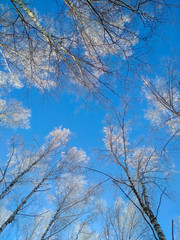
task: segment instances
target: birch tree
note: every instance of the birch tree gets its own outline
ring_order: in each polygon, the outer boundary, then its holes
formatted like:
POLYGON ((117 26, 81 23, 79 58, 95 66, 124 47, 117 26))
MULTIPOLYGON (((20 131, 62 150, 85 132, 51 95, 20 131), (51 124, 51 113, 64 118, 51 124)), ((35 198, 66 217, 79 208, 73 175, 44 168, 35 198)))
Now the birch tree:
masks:
POLYGON ((134 143, 131 139, 131 125, 126 119, 127 109, 127 105, 123 112, 115 114, 115 117, 109 117, 116 120, 108 120, 108 125, 104 129, 105 136, 104 141, 107 151, 107 155, 119 170, 119 174, 118 177, 112 177, 112 180, 117 187, 140 212, 145 221, 149 226, 156 239, 164 240, 166 238, 158 220, 158 215, 159 209, 163 195, 166 193, 166 186, 169 174, 172 170, 171 165, 157 148, 150 146, 146 146, 142 144, 134 143), (157 194, 155 199, 160 199, 158 203, 155 203, 152 199, 152 194, 153 192, 157 194))
POLYGON ((22 103, 14 99, 12 99, 8 101, 4 99, 0 99, 0 125, 3 126, 7 127, 16 128, 18 127, 28 129, 30 125, 29 121, 30 121, 31 112, 30 109, 25 109, 22 105, 22 103))
POLYGON ((0 232, 3 238, 12 224, 18 222, 14 225, 17 233, 23 240, 23 236, 27 239, 45 239, 50 238, 59 234, 71 224, 83 215, 84 209, 91 200, 91 197, 94 193, 93 187, 88 186, 87 181, 81 170, 83 165, 87 165, 88 159, 83 150, 79 150, 75 147, 68 147, 68 143, 70 135, 70 130, 59 127, 47 135, 45 143, 41 146, 38 146, 36 151, 32 149, 27 150, 21 140, 16 137, 13 138, 10 144, 9 158, 4 166, 1 166, 1 192, 0 197, 2 214, 0 224, 0 232), (22 229, 27 227, 31 221, 35 221, 31 229, 30 227, 24 234, 22 229))
POLYGON ((179 135, 180 125, 180 103, 179 80, 179 74, 173 63, 169 63, 167 67, 167 72, 165 77, 158 77, 158 76, 154 79, 144 78, 144 91, 146 98, 148 102, 148 107, 146 111, 146 117, 152 124, 156 129, 164 127, 168 130, 169 134, 172 138, 179 135))
POLYGON ((86 239, 89 240, 112 240, 110 239, 116 240, 131 239, 135 240, 146 239, 154 239, 154 237, 148 229, 147 225, 143 221, 142 217, 138 211, 131 202, 126 202, 119 196, 114 202, 112 207, 108 206, 105 199, 97 199, 94 204, 94 215, 85 219, 84 221, 75 223, 75 225, 70 229, 69 240, 73 240, 77 239, 82 240, 86 239))
MULTIPOLYGON (((119 176, 107 175, 130 203, 128 207, 120 198, 116 201, 114 208, 108 210, 100 216, 105 219, 102 226, 103 231, 93 231, 93 223, 84 220, 84 216, 93 208, 93 196, 96 188, 87 181, 83 170, 88 162, 88 158, 83 150, 69 146, 70 130, 60 127, 49 133, 44 144, 35 143, 31 148, 27 148, 22 140, 16 136, 10 141, 9 154, 3 158, 3 163, 0 169, 0 197, 1 205, 0 234, 5 240, 10 232, 19 239, 34 240, 57 239, 61 238, 66 239, 114 239, 142 239, 146 237, 142 231, 147 229, 142 223, 143 229, 138 228, 143 218, 156 240, 165 240, 166 238, 158 219, 158 214, 162 199, 166 192, 166 186, 171 167, 162 151, 156 147, 134 141, 131 132, 131 124, 126 120, 127 105, 123 112, 111 116, 104 130, 104 141, 106 149, 106 155, 119 170, 119 176), (74 230, 75 234, 66 235, 74 230), (121 215, 122 207, 125 211, 121 215)), ((56 1, 58 12, 53 18, 45 17, 24 0, 11 0, 0 5, 0 52, 1 58, 0 81, 0 125, 4 127, 23 128, 29 128, 30 109, 24 107, 22 103, 11 97, 11 91, 20 89, 37 88, 42 92, 51 91, 58 91, 64 88, 71 91, 75 88, 79 92, 89 92, 95 96, 106 95, 104 90, 110 89, 113 93, 117 78, 124 79, 129 71, 139 66, 141 52, 146 42, 156 29, 165 12, 167 4, 163 1, 121 1, 111 0, 103 1, 81 0, 77 1, 72 0, 56 1)), ((174 80, 174 73, 170 71, 167 79, 158 77, 154 81, 149 78, 144 79, 144 92, 149 105, 145 116, 156 126, 167 126, 172 137, 179 135, 179 97, 177 81, 174 80)))
POLYGON ((34 86, 42 91, 46 91, 55 88, 65 86, 68 90, 68 86, 72 86, 87 90, 95 94, 101 91, 101 87, 104 86, 109 89, 113 88, 112 84, 103 77, 104 74, 110 73, 117 75, 118 71, 122 75, 121 67, 112 69, 111 61, 113 56, 116 56, 113 61, 117 59, 116 63, 120 61, 124 68, 126 62, 129 69, 131 59, 136 59, 134 48, 139 41, 143 41, 148 38, 159 22, 166 5, 163 1, 131 1, 127 3, 126 1, 66 1, 56 1, 59 13, 52 19, 45 20, 36 10, 32 10, 29 4, 22 0, 10 0, 9 5, 1 4, 1 13, 0 20, 2 27, 0 36, 1 40, 1 57, 3 65, 2 74, 8 75, 8 83, 19 85, 34 86))
POLYGON ((113 207, 105 206, 103 208, 103 204, 100 205, 100 210, 99 208, 101 218, 102 218, 100 222, 101 224, 101 229, 102 229, 99 235, 99 239, 109 240, 112 239, 117 240, 130 239, 128 240, 135 239, 133 240, 140 239, 154 239, 152 235, 143 221, 142 217, 138 211, 131 202, 126 202, 120 197, 118 197, 115 201, 113 207))
POLYGON ((128 72, 133 61, 132 67, 138 58, 136 55, 136 45, 147 40, 158 24, 166 7, 164 1, 135 1, 130 2, 122 1, 56 1, 58 13, 51 18, 45 17, 29 4, 22 0, 13 0, 4 2, 0 6, 0 22, 1 26, 0 35, 0 47, 1 65, 0 74, 1 80, 0 85, 1 89, 0 96, 0 126, 19 128, 29 128, 30 124, 29 122, 31 114, 30 110, 23 106, 23 104, 15 99, 11 99, 11 90, 34 87, 39 89, 41 92, 52 91, 58 91, 64 88, 71 91, 75 88, 78 92, 90 92, 97 97, 106 95, 104 89, 114 91, 115 79, 123 79, 124 69, 126 64, 128 72), (112 76, 110 81, 108 76, 112 76))

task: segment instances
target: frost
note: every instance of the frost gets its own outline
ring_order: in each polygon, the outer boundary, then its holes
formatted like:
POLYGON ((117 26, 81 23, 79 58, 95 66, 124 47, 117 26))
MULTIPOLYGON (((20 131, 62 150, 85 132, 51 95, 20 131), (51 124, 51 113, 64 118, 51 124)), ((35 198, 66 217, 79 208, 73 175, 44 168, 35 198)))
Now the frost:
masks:
POLYGON ((23 87, 23 85, 21 81, 19 79, 18 74, 14 75, 10 72, 11 73, 0 71, 0 89, 5 89, 3 88, 10 90, 10 86, 11 87, 19 89, 23 87))
POLYGON ((123 131, 115 126, 110 126, 104 127, 103 132, 104 130, 105 136, 105 138, 103 140, 105 144, 107 150, 112 151, 113 151, 117 154, 120 155, 124 153, 124 141, 126 138, 126 144, 128 147, 128 134, 130 130, 130 129, 127 123, 124 130, 125 136, 123 136, 123 131))
POLYGON ((62 126, 58 127, 60 128, 55 128, 55 130, 49 133, 47 137, 46 136, 46 141, 48 142, 52 149, 55 148, 56 148, 61 145, 62 145, 62 146, 68 142, 70 135, 70 130, 68 129, 63 128, 62 130, 62 126))
POLYGON ((114 149, 115 151, 120 153, 122 152, 122 148, 123 142, 122 135, 121 131, 117 132, 119 131, 114 127, 113 129, 109 127, 104 127, 105 138, 103 139, 106 147, 109 150, 114 149))
POLYGON ((83 196, 85 188, 85 187, 87 184, 87 180, 85 180, 85 176, 81 175, 74 175, 70 173, 64 173, 59 180, 58 188, 57 193, 60 195, 66 196, 67 193, 69 196, 69 192, 71 193, 69 197, 70 202, 71 201, 74 201, 80 197, 83 196))
POLYGON ((12 100, 8 102, 6 100, 0 99, 0 125, 7 127, 10 127, 15 128, 19 127, 27 129, 30 127, 29 123, 29 119, 31 115, 31 111, 22 107, 22 103, 16 100, 12 100))
POLYGON ((140 147, 142 148, 135 149, 131 157, 129 157, 127 161, 128 165, 139 170, 141 174, 151 174, 158 171, 161 171, 161 165, 159 161, 159 157, 157 153, 154 148, 148 147, 140 147))
POLYGON ((44 208, 43 210, 42 208, 42 213, 39 213, 39 216, 35 217, 32 221, 30 220, 29 219, 29 224, 27 226, 25 222, 25 226, 24 224, 23 229, 22 234, 23 232, 25 236, 23 236, 19 239, 21 240, 28 239, 38 240, 41 239, 42 235, 43 232, 47 229, 49 222, 53 216, 54 213, 51 209, 51 211, 44 208))
POLYGON ((80 4, 77 0, 74 4, 73 1, 68 1, 71 5, 74 12, 73 13, 77 16, 78 20, 81 24, 81 26, 87 26, 83 28, 82 33, 86 50, 86 54, 89 58, 93 58, 97 54, 104 57, 108 54, 118 54, 120 53, 126 57, 132 55, 132 47, 138 42, 135 32, 131 31, 126 31, 126 26, 125 25, 131 22, 130 17, 126 14, 122 12, 122 14, 118 14, 119 8, 114 5, 112 6, 108 4, 100 4, 103 6, 96 6, 98 10, 100 15, 102 10, 102 16, 105 12, 106 21, 103 21, 103 23, 98 19, 94 15, 93 9, 87 5, 83 3, 80 4), (87 46, 93 46, 92 50, 87 46), (95 51, 93 55, 93 47, 95 51))
POLYGON ((85 150, 84 152, 81 148, 79 151, 76 147, 71 147, 73 148, 69 149, 67 153, 66 152, 62 152, 62 158, 64 158, 69 159, 67 160, 73 164, 74 163, 81 163, 88 164, 86 163, 90 160, 89 159, 86 155, 85 150))
POLYGON ((171 86, 169 82, 166 80, 162 78, 157 77, 154 81, 147 78, 143 80, 146 87, 143 88, 144 93, 146 98, 148 102, 149 107, 145 115, 146 118, 151 121, 152 125, 157 127, 162 126, 167 126, 169 131, 170 135, 174 135, 180 128, 180 122, 179 118, 180 114, 180 93, 176 86, 171 86))

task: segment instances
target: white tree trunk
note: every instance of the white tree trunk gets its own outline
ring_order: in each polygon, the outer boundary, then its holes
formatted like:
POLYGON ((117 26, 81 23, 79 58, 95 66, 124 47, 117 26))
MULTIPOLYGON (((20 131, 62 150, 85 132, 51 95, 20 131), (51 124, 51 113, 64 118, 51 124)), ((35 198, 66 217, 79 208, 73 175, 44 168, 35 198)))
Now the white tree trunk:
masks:
POLYGON ((31 197, 42 185, 48 178, 53 172, 53 170, 49 172, 49 174, 44 177, 41 181, 28 195, 21 203, 16 209, 5 222, 1 225, 0 230, 0 235, 3 231, 7 226, 8 225, 14 220, 16 216, 22 208, 31 197))

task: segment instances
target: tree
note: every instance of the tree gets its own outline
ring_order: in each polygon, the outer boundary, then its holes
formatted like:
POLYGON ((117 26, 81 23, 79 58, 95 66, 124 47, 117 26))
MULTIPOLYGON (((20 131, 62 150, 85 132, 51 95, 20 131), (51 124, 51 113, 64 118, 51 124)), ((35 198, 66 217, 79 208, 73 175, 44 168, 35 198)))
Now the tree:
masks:
MULTIPOLYGON (((147 44, 166 15, 169 4, 164 1, 144 0, 129 1, 109 0, 105 1, 81 0, 74 0, 55 1, 56 11, 52 17, 44 16, 33 8, 33 4, 22 0, 10 0, 0 5, 0 24, 0 52, 1 56, 0 79, 0 126, 5 127, 16 128, 12 131, 8 130, 13 134, 19 128, 30 128, 29 119, 32 112, 23 103, 13 97, 13 93, 20 89, 38 88, 43 93, 65 89, 69 91, 77 90, 76 95, 87 92, 96 97, 102 96, 109 98, 111 111, 117 103, 107 90, 116 94, 121 101, 121 108, 109 115, 104 130, 104 142, 106 148, 102 157, 111 160, 112 164, 108 174, 103 170, 104 162, 99 170, 94 168, 92 173, 97 172, 107 176, 105 180, 97 182, 94 176, 92 180, 86 173, 86 169, 93 170, 90 166, 86 167, 88 161, 85 152, 69 145, 70 130, 60 127, 49 133, 43 145, 36 140, 28 149, 21 138, 17 136, 11 137, 8 154, 2 149, 2 165, 0 169, 0 198, 1 204, 0 235, 5 239, 10 236, 27 240, 44 239, 83 239, 147 239, 154 238, 158 240, 166 239, 158 217, 163 196, 167 194, 167 184, 172 167, 164 149, 172 138, 179 137, 179 100, 178 79, 171 65, 168 69, 167 78, 156 77, 152 79, 149 75, 145 78, 141 76, 141 66, 145 64, 143 55, 147 50, 147 44), (146 118, 154 124, 155 128, 168 127, 170 138, 162 149, 158 142, 154 140, 137 140, 137 133, 130 133, 136 126, 136 122, 130 121, 135 119, 135 115, 129 114, 128 98, 130 102, 132 95, 137 96, 143 87, 142 95, 147 98, 144 102, 146 118), (110 180, 122 194, 117 198, 113 207, 108 207, 103 211, 97 210, 95 194, 97 189, 110 180), (129 72, 143 79, 143 85, 139 83, 137 91, 128 77, 129 72), (119 81, 124 84, 124 88, 119 88, 119 81), (100 218, 102 226, 98 226, 100 218)), ((141 129, 144 125, 141 113, 141 129)), ((106 111, 111 112, 106 104, 106 111)), ((137 107, 133 111, 139 113, 137 107)), ((145 132, 138 129, 144 136, 145 132)))
POLYGON ((29 121, 31 114, 29 109, 25 109, 22 107, 22 103, 18 101, 13 99, 14 100, 7 101, 3 99, 0 99, 0 125, 2 126, 15 128, 19 127, 28 129, 30 124, 29 121))
POLYGON ((98 233, 94 231, 91 231, 90 227, 89 229, 88 221, 84 221, 80 223, 77 223, 71 231, 73 232, 70 232, 68 240, 84 240, 84 239, 88 240, 92 240, 99 239, 98 237, 98 233))
POLYGON ((163 78, 157 76, 154 80, 147 78, 143 79, 145 87, 144 89, 147 100, 149 105, 149 109, 147 109, 146 116, 156 128, 161 128, 167 126, 172 139, 175 135, 179 135, 180 128, 179 124, 180 112, 180 104, 179 86, 179 75, 172 62, 167 66, 167 75, 163 78))
POLYGON ((87 164, 88 159, 84 151, 74 148, 68 148, 67 143, 71 132, 67 129, 63 129, 60 127, 49 133, 44 144, 35 150, 29 150, 25 149, 24 145, 17 137, 12 139, 9 156, 5 166, 1 170, 1 191, 0 198, 2 211, 0 231, 1 234, 8 229, 10 224, 17 220, 20 221, 20 226, 15 227, 16 231, 23 237, 22 229, 29 225, 29 219, 35 222, 31 228, 28 227, 28 231, 23 234, 26 239, 45 239, 56 236, 72 223, 78 219, 83 215, 84 208, 90 200, 94 191, 92 187, 88 187, 85 177, 82 173, 81 168, 83 164, 87 164), (41 198, 46 200, 41 202, 41 198), (24 216, 25 220, 20 217, 24 216))
POLYGON ((117 240, 130 239, 128 240, 135 239, 154 239, 150 232, 148 230, 146 224, 144 224, 143 220, 138 211, 133 205, 132 203, 128 203, 124 201, 120 196, 115 201, 113 207, 108 206, 104 199, 98 199, 95 203, 93 214, 89 217, 80 222, 77 223, 70 229, 69 240, 81 239, 92 240, 101 240, 99 239, 108 240, 117 240))
POLYGON ((99 235, 99 239, 105 239, 109 240, 112 239, 117 240, 130 239, 128 240, 135 239, 153 239, 153 235, 152 237, 151 234, 148 230, 146 224, 144 224, 142 217, 138 211, 131 202, 128 203, 124 201, 121 197, 118 197, 114 204, 113 208, 105 207, 103 209, 102 204, 98 204, 100 205, 100 216, 102 217, 101 224, 102 231, 99 235))
POLYGON ((134 46, 140 41, 146 41, 155 29, 161 18, 166 5, 163 1, 145 1, 143 2, 139 0, 130 2, 122 1, 91 1, 87 0, 78 2, 69 0, 61 1, 56 1, 58 9, 58 14, 52 19, 42 22, 41 18, 36 11, 31 10, 30 6, 22 0, 11 0, 8 5, 1 5, 1 20, 4 30, 0 33, 1 41, 1 54, 3 62, 2 74, 6 74, 11 84, 21 86, 25 84, 29 86, 33 85, 43 91, 63 86, 64 82, 68 86, 77 86, 81 89, 86 89, 95 94, 101 92, 101 87, 104 86, 113 90, 113 85, 105 80, 102 75, 108 73, 115 75, 120 72, 122 76, 126 61, 129 69, 131 58, 133 61, 136 59, 134 46), (119 63, 113 71, 111 61, 114 55, 117 55, 117 60, 114 58, 113 62, 121 60, 123 68, 118 69, 119 63))
POLYGON ((130 122, 128 122, 126 118, 127 112, 127 104, 122 113, 116 113, 114 117, 109 117, 109 119, 115 119, 115 121, 109 120, 107 125, 104 129, 105 136, 104 140, 107 151, 107 155, 114 163, 119 168, 119 172, 118 177, 111 177, 114 183, 127 198, 140 212, 142 216, 151 229, 154 235, 154 238, 162 240, 166 239, 162 229, 157 219, 162 197, 165 193, 168 176, 170 170, 170 166, 166 169, 167 163, 165 158, 162 154, 162 151, 160 151, 156 148, 149 146, 144 145, 137 142, 133 143, 129 136, 130 128, 130 122), (155 202, 151 200, 152 196, 151 195, 152 192, 159 192, 159 202, 155 208, 155 202))

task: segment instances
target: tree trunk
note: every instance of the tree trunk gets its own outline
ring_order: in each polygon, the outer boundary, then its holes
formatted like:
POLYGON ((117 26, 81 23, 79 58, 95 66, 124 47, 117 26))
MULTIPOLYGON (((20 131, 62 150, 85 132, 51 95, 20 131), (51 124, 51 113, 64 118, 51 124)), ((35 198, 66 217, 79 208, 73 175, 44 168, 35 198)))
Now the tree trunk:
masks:
POLYGON ((38 160, 37 160, 33 163, 25 170, 14 179, 8 186, 0 195, 0 200, 2 200, 12 187, 21 179, 24 175, 30 171, 31 171, 32 168, 38 163, 39 163, 39 162, 45 155, 49 153, 49 151, 48 151, 40 157, 39 158, 38 160))
POLYGON ((10 216, 2 225, 0 228, 0 235, 2 232, 7 226, 8 225, 15 219, 15 217, 26 203, 31 197, 41 186, 48 178, 51 174, 52 174, 53 170, 49 172, 49 174, 44 177, 41 181, 28 195, 21 203, 16 209, 10 216))
POLYGON ((160 225, 157 220, 157 219, 150 208, 147 193, 146 195, 146 190, 145 186, 141 181, 141 183, 143 190, 143 194, 145 202, 145 204, 136 189, 132 180, 127 170, 126 169, 126 173, 128 178, 131 185, 131 189, 132 189, 139 202, 139 203, 142 208, 144 213, 146 214, 150 221, 159 239, 160 240, 166 240, 166 238, 160 225))

